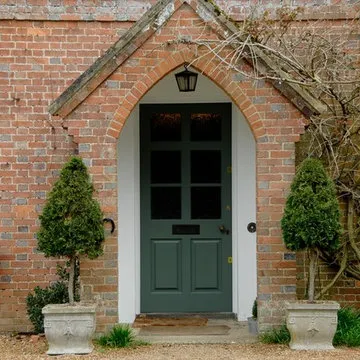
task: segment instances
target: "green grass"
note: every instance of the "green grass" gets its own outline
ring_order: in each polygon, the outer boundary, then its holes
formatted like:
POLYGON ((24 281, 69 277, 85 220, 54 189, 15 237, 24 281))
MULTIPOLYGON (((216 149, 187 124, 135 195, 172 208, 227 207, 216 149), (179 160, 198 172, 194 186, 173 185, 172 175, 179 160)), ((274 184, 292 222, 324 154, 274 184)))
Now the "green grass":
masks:
POLYGON ((360 346, 360 311, 357 309, 348 307, 342 308, 338 311, 338 323, 337 330, 333 342, 334 346, 341 346, 355 347, 360 346))
POLYGON ((260 341, 267 344, 289 344, 290 340, 290 334, 285 324, 278 329, 274 329, 260 335, 260 341))
POLYGON ((130 347, 134 347, 142 345, 147 345, 147 343, 136 339, 135 335, 133 331, 129 325, 115 325, 109 333, 100 337, 97 341, 98 344, 103 347, 112 348, 130 347))

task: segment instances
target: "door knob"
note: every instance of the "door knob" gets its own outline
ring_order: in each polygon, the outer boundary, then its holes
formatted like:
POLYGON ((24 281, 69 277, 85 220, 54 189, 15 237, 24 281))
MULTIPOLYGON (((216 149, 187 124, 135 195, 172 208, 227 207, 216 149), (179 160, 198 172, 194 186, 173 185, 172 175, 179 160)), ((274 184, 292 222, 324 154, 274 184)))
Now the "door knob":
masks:
POLYGON ((247 226, 247 230, 251 233, 257 232, 256 231, 256 223, 254 222, 250 222, 247 226))
POLYGON ((223 234, 229 235, 230 231, 230 230, 225 227, 224 225, 220 225, 219 227, 219 231, 223 234))

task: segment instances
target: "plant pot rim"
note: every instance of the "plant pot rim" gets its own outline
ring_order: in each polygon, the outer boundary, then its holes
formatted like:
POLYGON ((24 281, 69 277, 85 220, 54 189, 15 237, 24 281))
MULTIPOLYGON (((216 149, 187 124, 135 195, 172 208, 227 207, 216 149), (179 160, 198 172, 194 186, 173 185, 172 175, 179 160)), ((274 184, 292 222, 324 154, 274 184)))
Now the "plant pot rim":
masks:
POLYGON ((285 305, 287 310, 306 309, 308 310, 315 309, 337 310, 340 308, 340 304, 338 302, 334 301, 319 300, 311 302, 307 300, 301 300, 297 301, 291 302, 286 302, 285 305))
POLYGON ((42 310, 43 315, 44 314, 69 313, 95 313, 96 311, 96 305, 94 304, 79 303, 75 303, 71 305, 68 303, 64 303, 66 304, 49 304, 45 306, 42 310))

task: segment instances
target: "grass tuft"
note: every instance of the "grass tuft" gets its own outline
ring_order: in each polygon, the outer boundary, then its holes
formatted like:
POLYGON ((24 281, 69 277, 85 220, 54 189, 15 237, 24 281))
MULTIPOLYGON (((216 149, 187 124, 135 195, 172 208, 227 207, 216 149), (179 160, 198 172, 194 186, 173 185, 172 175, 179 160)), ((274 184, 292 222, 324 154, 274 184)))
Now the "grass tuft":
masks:
POLYGON ((333 342, 334 346, 344 346, 353 347, 360 346, 360 310, 348 307, 344 307, 346 308, 341 308, 338 312, 338 323, 337 330, 335 334, 333 342))
POLYGON ((285 324, 278 329, 274 329, 264 333, 260 335, 260 338, 261 342, 268 344, 289 344, 290 340, 290 334, 285 324))
POLYGON ((135 340, 135 336, 132 330, 129 325, 117 325, 106 335, 102 336, 97 340, 98 344, 104 347, 115 348, 127 347, 141 345, 141 342, 135 340))

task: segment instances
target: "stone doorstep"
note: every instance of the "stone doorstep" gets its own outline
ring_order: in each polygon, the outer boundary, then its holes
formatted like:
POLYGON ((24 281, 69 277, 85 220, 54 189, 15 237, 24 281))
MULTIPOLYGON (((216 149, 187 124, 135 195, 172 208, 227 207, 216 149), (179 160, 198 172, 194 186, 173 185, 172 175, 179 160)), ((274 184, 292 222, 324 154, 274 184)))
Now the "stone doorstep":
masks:
POLYGON ((194 313, 188 312, 190 313, 142 313, 138 315, 137 314, 137 318, 176 318, 181 319, 192 318, 196 318, 219 319, 231 319, 235 320, 236 319, 236 315, 234 313, 230 312, 209 312, 211 313, 203 312, 198 312, 194 313))
POLYGON ((201 344, 212 343, 225 343, 223 344, 236 343, 242 344, 249 343, 254 343, 258 341, 258 336, 249 333, 247 322, 239 322, 233 319, 209 319, 205 325, 197 326, 167 326, 150 326, 139 328, 134 328, 134 331, 138 339, 151 343, 159 343, 168 344, 175 343, 192 344, 197 343, 201 344))

